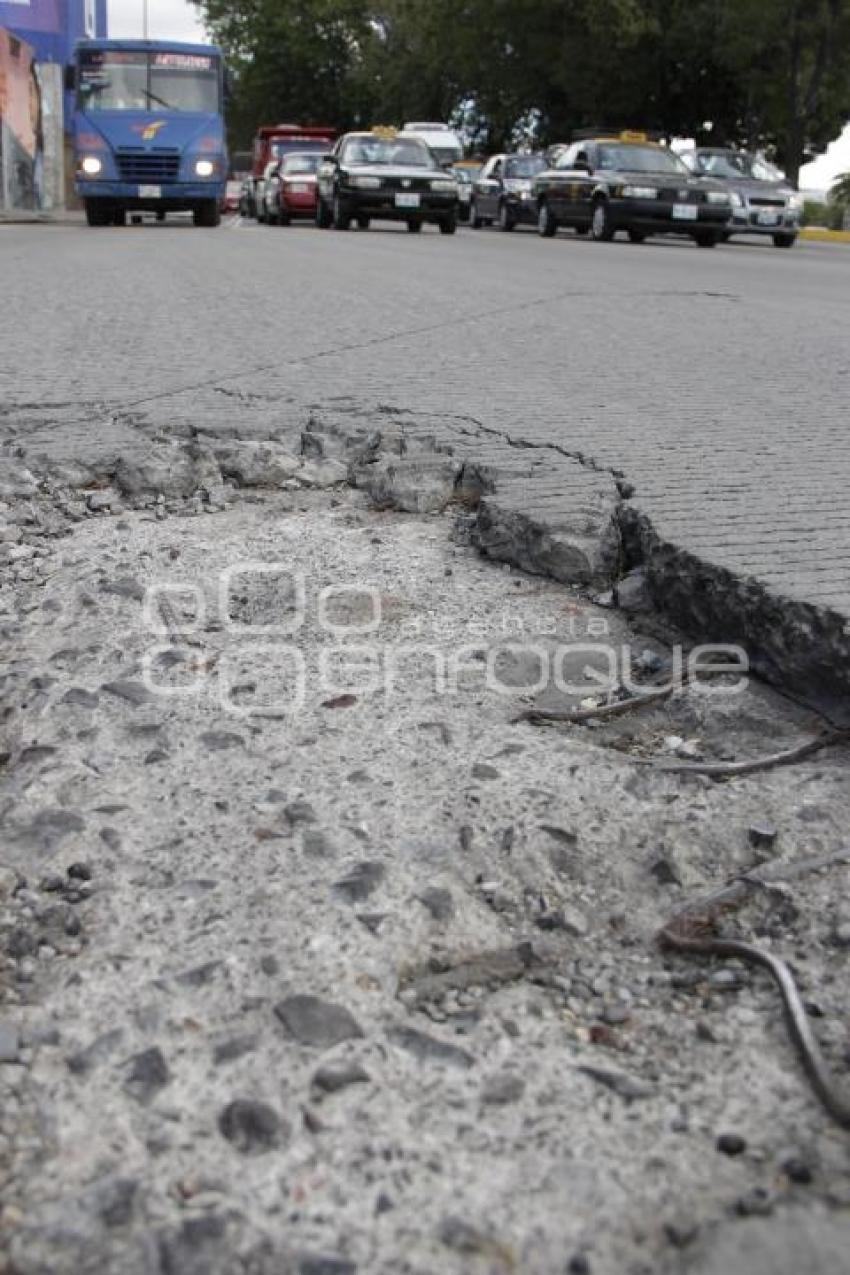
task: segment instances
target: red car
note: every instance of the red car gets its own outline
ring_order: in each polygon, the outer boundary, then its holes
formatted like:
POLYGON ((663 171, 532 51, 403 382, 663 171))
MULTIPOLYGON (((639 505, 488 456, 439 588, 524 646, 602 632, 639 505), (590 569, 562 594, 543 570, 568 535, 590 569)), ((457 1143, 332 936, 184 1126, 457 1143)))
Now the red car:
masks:
POLYGON ((239 211, 242 186, 242 182, 231 180, 227 182, 224 196, 222 200, 221 208, 223 213, 230 213, 239 211))
POLYGON ((325 157, 324 152, 298 152, 285 155, 265 183, 263 195, 265 219, 269 224, 288 225, 293 218, 314 219, 317 205, 317 167, 325 157))

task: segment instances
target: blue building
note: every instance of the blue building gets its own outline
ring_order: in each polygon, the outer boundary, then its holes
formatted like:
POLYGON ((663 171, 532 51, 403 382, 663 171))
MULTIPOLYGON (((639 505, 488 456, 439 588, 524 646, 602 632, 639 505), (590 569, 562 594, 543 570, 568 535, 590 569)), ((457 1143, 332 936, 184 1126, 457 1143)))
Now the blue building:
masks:
POLYGON ((102 38, 108 36, 107 0, 0 0, 0 28, 5 28, 34 48, 37 61, 67 64, 70 60, 75 41, 84 38, 102 38))

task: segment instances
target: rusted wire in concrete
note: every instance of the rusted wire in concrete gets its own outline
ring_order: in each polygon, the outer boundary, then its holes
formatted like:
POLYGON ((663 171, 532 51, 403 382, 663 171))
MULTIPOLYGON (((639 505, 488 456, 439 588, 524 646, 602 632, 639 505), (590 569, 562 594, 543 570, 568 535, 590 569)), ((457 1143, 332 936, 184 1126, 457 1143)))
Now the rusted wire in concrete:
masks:
POLYGON ((715 924, 723 914, 741 906, 756 888, 770 888, 771 881, 785 880, 850 859, 850 846, 831 855, 814 857, 789 864, 770 865, 759 872, 742 876, 714 893, 684 908, 666 923, 658 933, 657 940, 663 948, 683 955, 733 957, 767 970, 779 987, 791 1039, 814 1092, 828 1114, 843 1128, 850 1129, 850 1101, 839 1093, 816 1039, 793 976, 787 964, 764 949, 739 939, 721 937, 714 933, 715 924))

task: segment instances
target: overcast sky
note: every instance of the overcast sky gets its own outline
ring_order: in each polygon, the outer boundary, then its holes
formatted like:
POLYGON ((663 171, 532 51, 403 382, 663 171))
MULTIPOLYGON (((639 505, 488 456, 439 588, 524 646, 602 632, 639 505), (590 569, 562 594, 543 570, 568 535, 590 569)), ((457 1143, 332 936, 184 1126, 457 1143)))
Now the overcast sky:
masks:
MULTIPOLYGON (((150 38, 183 40, 189 42, 204 41, 203 30, 197 18, 197 9, 186 0, 148 0, 150 38)), ((108 0, 110 36, 142 38, 143 33, 144 0, 108 0)))
MULTIPOLYGON (((148 0, 149 14, 149 30, 151 38, 165 38, 189 41, 205 41, 204 32, 198 20, 196 8, 187 0, 148 0)), ((800 187, 811 189, 827 188, 839 173, 850 171, 850 126, 841 138, 831 146, 826 154, 801 171, 800 187)), ((109 0, 110 35, 142 37, 144 0, 109 0)))

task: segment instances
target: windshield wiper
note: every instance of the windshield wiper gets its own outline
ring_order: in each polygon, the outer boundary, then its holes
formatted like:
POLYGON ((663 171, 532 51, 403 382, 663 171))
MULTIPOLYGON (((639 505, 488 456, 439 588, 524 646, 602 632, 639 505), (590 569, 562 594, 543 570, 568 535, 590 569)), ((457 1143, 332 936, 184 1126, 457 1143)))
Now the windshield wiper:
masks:
POLYGON ((142 90, 149 101, 154 101, 158 103, 168 110, 176 110, 176 108, 149 90, 142 90))

